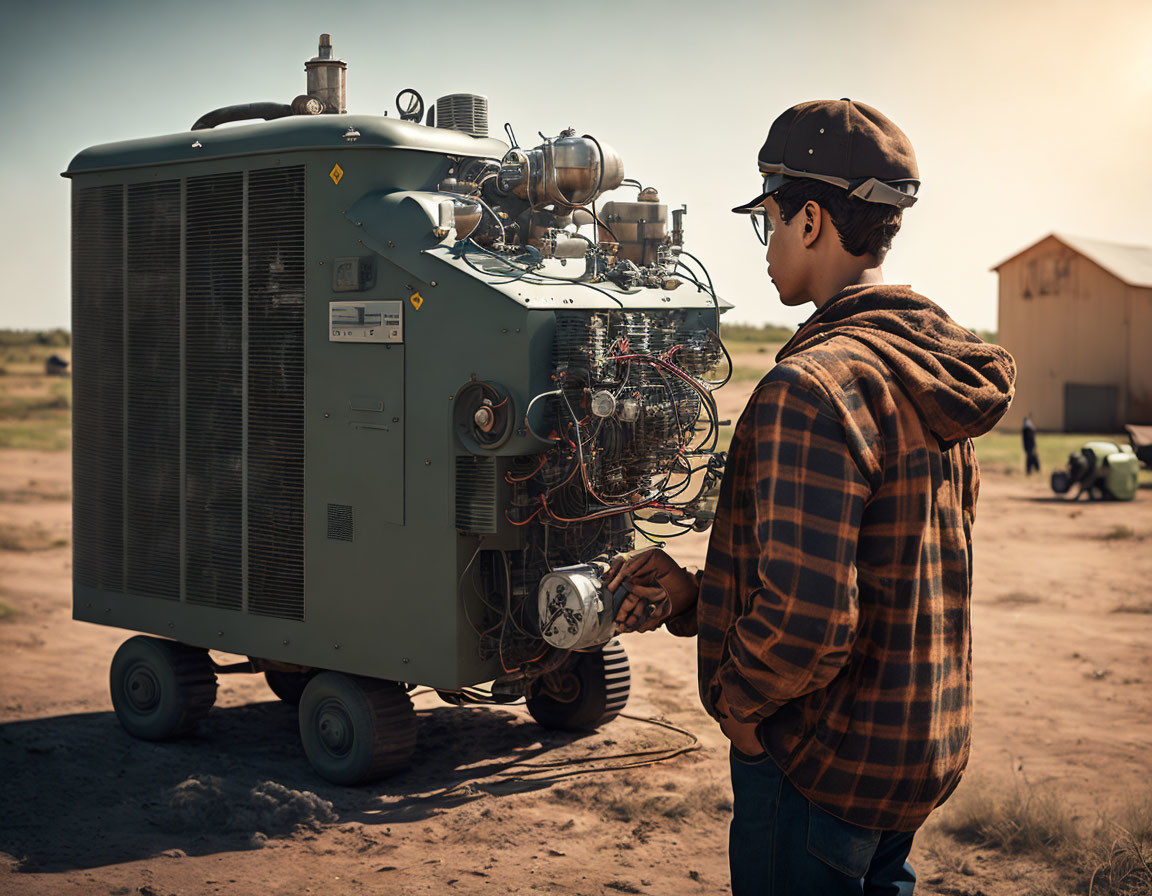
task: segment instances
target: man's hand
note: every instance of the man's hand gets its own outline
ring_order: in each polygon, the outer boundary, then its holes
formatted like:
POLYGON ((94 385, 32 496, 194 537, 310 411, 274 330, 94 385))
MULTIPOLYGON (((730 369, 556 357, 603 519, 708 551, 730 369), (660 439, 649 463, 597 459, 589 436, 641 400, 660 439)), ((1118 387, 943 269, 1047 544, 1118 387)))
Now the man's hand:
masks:
POLYGON ((666 619, 684 612, 696 602, 698 591, 695 580, 662 550, 654 549, 628 558, 616 558, 603 577, 603 584, 608 593, 612 593, 627 580, 630 589, 617 614, 616 623, 621 632, 650 631, 660 626, 666 619))
POLYGON ((761 756, 765 751, 756 734, 756 723, 748 723, 737 721, 733 716, 730 707, 722 694, 716 706, 717 711, 723 714, 720 722, 720 726, 723 732, 740 752, 750 756, 761 756))

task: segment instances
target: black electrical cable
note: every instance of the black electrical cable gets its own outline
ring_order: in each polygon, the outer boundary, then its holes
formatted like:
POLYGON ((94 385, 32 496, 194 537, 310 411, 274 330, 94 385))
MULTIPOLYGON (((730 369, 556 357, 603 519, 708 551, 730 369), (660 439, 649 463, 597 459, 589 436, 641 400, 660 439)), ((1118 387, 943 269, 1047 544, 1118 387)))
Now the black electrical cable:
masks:
POLYGON ((713 298, 717 303, 717 315, 719 314, 718 303, 712 279, 706 267, 700 259, 685 250, 681 249, 680 254, 686 256, 696 262, 700 267, 704 274, 707 281, 709 290, 713 298))
POLYGON ((709 335, 713 337, 716 341, 727 362, 728 367, 728 371, 723 380, 715 381, 704 381, 706 386, 711 389, 718 389, 725 385, 730 381, 734 371, 734 367, 731 356, 719 335, 711 330, 708 330, 709 335))

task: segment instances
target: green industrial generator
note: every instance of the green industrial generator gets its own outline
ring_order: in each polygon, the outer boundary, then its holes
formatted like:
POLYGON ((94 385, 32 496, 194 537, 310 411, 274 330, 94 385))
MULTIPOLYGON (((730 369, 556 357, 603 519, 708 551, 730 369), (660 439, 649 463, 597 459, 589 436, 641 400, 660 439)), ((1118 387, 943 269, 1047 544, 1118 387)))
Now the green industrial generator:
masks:
POLYGON ((625 176, 620 156, 600 140, 568 131, 529 149, 487 136, 488 99, 464 93, 441 98, 427 110, 415 90, 400 93, 400 117, 349 115, 345 108, 345 67, 324 35, 318 56, 306 63, 307 92, 288 104, 257 103, 214 110, 184 133, 93 147, 78 154, 64 175, 72 180, 74 431, 74 618, 136 631, 111 660, 112 704, 128 733, 154 741, 184 735, 206 717, 222 672, 261 672, 279 697, 298 706, 304 750, 317 773, 339 784, 366 781, 407 765, 417 739, 410 689, 430 685, 449 703, 526 701, 534 719, 551 728, 595 728, 619 714, 629 694, 628 662, 612 624, 620 596, 606 593, 599 579, 612 557, 634 549, 638 532, 653 539, 708 527, 723 463, 713 391, 724 381, 719 302, 702 265, 683 248, 683 210, 669 211, 655 190, 625 176), (249 659, 222 665, 209 650, 249 659))

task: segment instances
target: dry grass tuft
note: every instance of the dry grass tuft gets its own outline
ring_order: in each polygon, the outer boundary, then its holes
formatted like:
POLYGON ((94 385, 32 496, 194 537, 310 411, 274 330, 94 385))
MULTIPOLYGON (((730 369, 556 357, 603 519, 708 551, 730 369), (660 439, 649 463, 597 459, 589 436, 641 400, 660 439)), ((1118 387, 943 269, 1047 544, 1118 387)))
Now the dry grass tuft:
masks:
POLYGON ((0 622, 10 620, 17 615, 18 611, 15 607, 3 601, 0 601, 0 622))
POLYGON ((1012 591, 1000 595, 994 599, 993 603, 1000 605, 1029 605, 1041 603, 1042 599, 1038 596, 1029 592, 1017 591, 1012 591))
POLYGON ((630 824, 648 822, 662 818, 678 822, 703 815, 714 817, 725 817, 731 810, 731 802, 726 787, 714 782, 703 782, 687 786, 659 786, 641 777, 628 775, 623 780, 611 783, 588 783, 576 786, 552 788, 550 799, 563 803, 575 803, 600 810, 606 819, 630 824))
POLYGON ((1117 613, 1142 614, 1152 614, 1152 601, 1145 601, 1145 602, 1130 604, 1120 604, 1111 611, 1117 613))
POLYGON ((961 788, 949 802, 941 824, 943 830, 960 841, 996 849, 1011 854, 1049 851, 1063 848, 1076 839, 1076 827, 1072 816, 1054 792, 1040 791, 1017 778, 1009 788, 997 788, 978 783, 961 788))
POLYGON ((1108 541, 1138 539, 1142 538, 1137 532, 1127 525, 1115 525, 1108 531, 1098 536, 1099 540, 1108 541))
POLYGON ((38 450, 64 450, 70 445, 71 397, 71 382, 57 380, 38 374, 31 373, 0 383, 0 448, 12 448, 38 450))
POLYGON ((23 526, 8 524, 0 524, 0 550, 25 552, 47 550, 68 546, 69 542, 67 538, 56 537, 37 523, 27 526, 23 526))
MULTIPOLYGON (((1058 872, 1074 893, 1092 896, 1134 896, 1152 893, 1152 791, 1111 815, 1103 814, 1090 826, 1077 816, 1055 789, 1033 786, 1020 775, 1007 788, 986 782, 966 782, 941 812, 940 830, 962 842, 993 849, 1010 856, 1030 856, 1058 872)), ((946 869, 966 874, 967 861, 957 857, 943 865, 946 869)), ((933 850, 933 857, 940 861, 941 849, 933 850)))

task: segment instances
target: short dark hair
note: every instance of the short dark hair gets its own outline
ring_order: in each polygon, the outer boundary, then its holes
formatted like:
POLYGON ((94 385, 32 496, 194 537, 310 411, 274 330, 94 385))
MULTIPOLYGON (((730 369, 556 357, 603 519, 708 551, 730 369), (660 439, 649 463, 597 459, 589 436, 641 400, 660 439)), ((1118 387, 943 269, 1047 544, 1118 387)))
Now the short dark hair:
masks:
POLYGON ((847 191, 837 186, 808 178, 792 178, 771 194, 778 204, 782 220, 787 224, 809 200, 815 202, 829 214, 840 236, 841 243, 845 250, 854 256, 873 255, 881 263, 902 223, 902 209, 890 205, 870 202, 850 196, 847 191))

